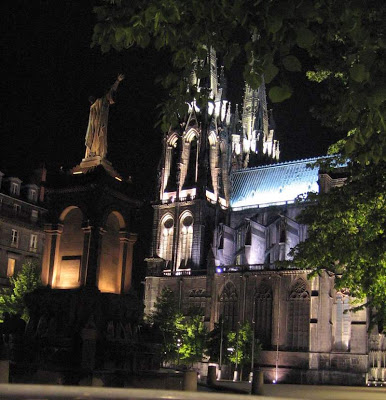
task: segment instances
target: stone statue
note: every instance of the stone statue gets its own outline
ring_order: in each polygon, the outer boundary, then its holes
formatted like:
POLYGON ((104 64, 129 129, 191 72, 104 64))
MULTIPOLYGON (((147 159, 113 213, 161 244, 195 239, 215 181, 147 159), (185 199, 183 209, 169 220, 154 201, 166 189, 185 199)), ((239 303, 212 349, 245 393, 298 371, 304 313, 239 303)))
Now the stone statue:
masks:
POLYGON ((96 99, 90 96, 89 100, 91 104, 90 108, 89 121, 85 140, 86 150, 85 157, 86 159, 90 157, 99 156, 103 159, 106 157, 107 151, 107 131, 109 108, 110 104, 114 104, 115 93, 119 84, 124 78, 124 74, 119 74, 116 81, 106 94, 100 98, 96 99))

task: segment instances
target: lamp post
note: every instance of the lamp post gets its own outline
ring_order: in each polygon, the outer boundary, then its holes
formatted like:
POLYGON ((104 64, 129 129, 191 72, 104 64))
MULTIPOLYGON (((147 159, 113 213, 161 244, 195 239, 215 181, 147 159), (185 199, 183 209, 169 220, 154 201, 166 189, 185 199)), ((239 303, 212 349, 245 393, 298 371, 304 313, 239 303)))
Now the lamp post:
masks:
POLYGON ((179 366, 180 356, 180 348, 182 344, 182 342, 180 338, 177 338, 177 366, 179 366))
POLYGON ((235 382, 239 380, 238 377, 238 361, 239 343, 239 326, 240 322, 239 321, 237 325, 236 338, 236 358, 235 369, 234 374, 233 381, 236 381, 235 382))
POLYGON ((221 323, 220 332, 220 345, 219 362, 219 375, 218 380, 222 379, 221 378, 222 365, 223 347, 223 319, 221 315, 220 320, 220 325, 221 323))
POLYGON ((251 368, 249 382, 252 382, 253 377, 254 363, 255 342, 255 298, 253 302, 252 321, 252 339, 251 350, 252 354, 251 355, 251 368))

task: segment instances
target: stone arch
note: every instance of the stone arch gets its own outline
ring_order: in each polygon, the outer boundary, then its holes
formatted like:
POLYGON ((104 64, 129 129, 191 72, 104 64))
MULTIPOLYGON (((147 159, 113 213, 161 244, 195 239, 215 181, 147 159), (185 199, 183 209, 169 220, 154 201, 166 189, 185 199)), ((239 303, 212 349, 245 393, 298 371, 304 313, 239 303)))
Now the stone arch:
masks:
POLYGON ((198 159, 199 149, 198 140, 199 136, 198 131, 192 128, 185 132, 183 138, 183 142, 181 158, 181 173, 180 177, 181 181, 180 183, 182 189, 190 189, 194 187, 196 183, 197 179, 198 169, 198 159))
POLYGON ((188 209, 180 215, 179 220, 179 236, 178 249, 177 264, 177 268, 183 269, 191 267, 192 254, 193 238, 193 234, 194 218, 192 213, 188 209))
POLYGON ((71 211, 75 209, 79 209, 81 210, 79 206, 71 205, 63 209, 59 216, 59 220, 62 224, 63 223, 66 217, 71 211))
POLYGON ((199 134, 197 130, 193 128, 192 128, 185 132, 184 136, 184 140, 186 143, 190 143, 194 138, 198 139, 199 138, 199 134))
POLYGON ((119 229, 123 231, 127 228, 128 224, 124 215, 120 210, 115 207, 111 206, 104 210, 101 221, 101 225, 104 230, 106 227, 107 221, 111 214, 112 214, 117 218, 118 226, 119 224, 119 229))
POLYGON ((181 141, 179 140, 179 136, 176 132, 172 132, 166 141, 164 160, 164 171, 163 186, 163 190, 167 192, 172 192, 177 190, 177 175, 179 158, 179 154, 181 145, 181 141))
POLYGON ((173 239, 174 227, 175 223, 174 218, 172 214, 168 212, 162 217, 159 225, 158 240, 159 245, 158 248, 158 255, 166 261, 166 268, 169 268, 169 265, 172 260, 172 256, 173 254, 172 250, 173 246, 173 239))
POLYGON ((208 139, 210 146, 216 146, 217 142, 218 144, 218 139, 216 134, 215 131, 210 131, 208 137, 208 139))
POLYGON ((227 281, 220 292, 219 299, 219 314, 223 321, 225 328, 229 330, 235 330, 238 322, 238 293, 236 288, 232 281, 227 281))
POLYGON ((289 300, 288 303, 287 328, 287 344, 290 349, 295 350, 301 350, 306 351, 309 347, 309 330, 310 308, 310 295, 306 281, 300 278, 294 281, 290 288, 288 295, 289 300))
POLYGON ((53 274, 53 281, 52 283, 54 287, 66 289, 79 287, 81 283, 81 269, 83 252, 84 238, 84 233, 82 227, 84 219, 84 214, 80 208, 72 205, 65 208, 61 213, 59 219, 63 226, 63 230, 61 234, 58 252, 53 274))
POLYGON ((98 287, 101 292, 116 293, 120 293, 121 289, 122 270, 121 257, 122 259, 121 238, 121 226, 124 225, 124 220, 122 214, 115 210, 108 213, 106 218, 103 231, 100 232, 102 236, 99 265, 98 282, 98 287))
POLYGON ((175 147, 176 144, 178 140, 178 134, 175 132, 174 132, 170 134, 167 140, 167 145, 171 147, 175 147))

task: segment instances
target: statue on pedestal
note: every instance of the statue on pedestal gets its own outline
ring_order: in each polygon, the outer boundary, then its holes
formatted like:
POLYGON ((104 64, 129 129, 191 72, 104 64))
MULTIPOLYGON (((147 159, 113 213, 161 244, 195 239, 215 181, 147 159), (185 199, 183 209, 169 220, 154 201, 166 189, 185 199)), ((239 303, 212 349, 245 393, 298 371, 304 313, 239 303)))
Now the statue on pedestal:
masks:
POLYGON ((96 99, 90 96, 89 100, 91 104, 90 108, 89 121, 85 141, 86 148, 85 159, 91 157, 100 156, 102 160, 106 158, 107 150, 107 131, 109 108, 114 102, 115 93, 119 84, 124 78, 124 74, 119 74, 116 81, 105 95, 100 98, 96 99))

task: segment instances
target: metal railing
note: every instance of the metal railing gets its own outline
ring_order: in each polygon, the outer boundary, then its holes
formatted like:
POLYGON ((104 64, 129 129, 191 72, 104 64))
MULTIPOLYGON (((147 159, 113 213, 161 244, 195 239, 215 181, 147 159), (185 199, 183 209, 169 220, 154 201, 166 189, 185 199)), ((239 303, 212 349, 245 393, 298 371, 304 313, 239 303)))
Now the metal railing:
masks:
POLYGON ((32 212, 33 208, 27 208, 23 209, 23 207, 15 209, 13 205, 3 203, 0 206, 0 216, 12 219, 13 220, 17 220, 29 224, 37 226, 43 226, 43 219, 41 215, 36 217, 32 216, 32 212))

